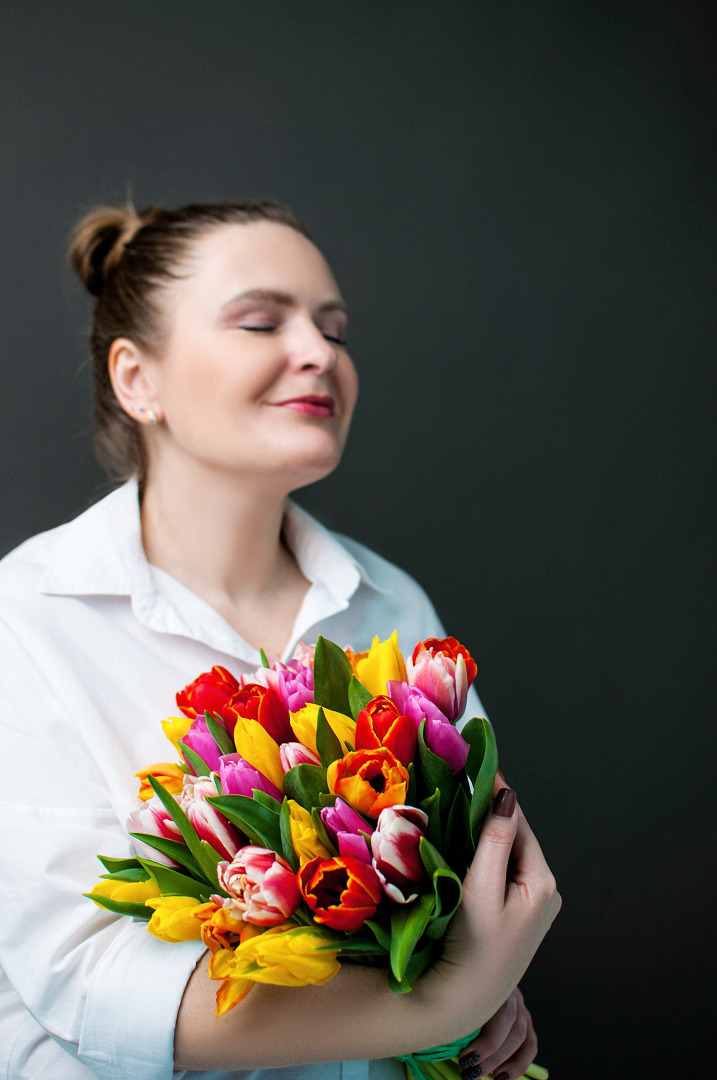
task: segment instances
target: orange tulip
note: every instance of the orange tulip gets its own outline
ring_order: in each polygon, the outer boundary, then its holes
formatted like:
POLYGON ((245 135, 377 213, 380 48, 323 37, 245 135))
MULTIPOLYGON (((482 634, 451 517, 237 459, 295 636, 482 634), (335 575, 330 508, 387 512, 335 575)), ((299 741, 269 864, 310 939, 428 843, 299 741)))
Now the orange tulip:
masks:
POLYGON ((391 751, 382 747, 377 749, 359 750, 349 753, 329 766, 327 776, 330 792, 341 797, 360 813, 376 819, 384 808, 398 804, 405 804, 409 780, 408 772, 391 751))

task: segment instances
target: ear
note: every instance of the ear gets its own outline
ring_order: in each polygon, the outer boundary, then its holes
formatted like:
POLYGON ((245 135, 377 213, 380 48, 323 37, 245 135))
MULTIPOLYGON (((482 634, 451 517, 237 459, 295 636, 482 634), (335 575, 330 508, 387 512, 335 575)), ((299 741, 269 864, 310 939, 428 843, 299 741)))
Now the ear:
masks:
POLYGON ((129 338, 116 338, 110 348, 108 358, 108 372, 116 396, 123 409, 134 419, 142 423, 149 423, 151 415, 158 417, 161 411, 156 396, 156 390, 152 376, 151 365, 146 356, 129 338))

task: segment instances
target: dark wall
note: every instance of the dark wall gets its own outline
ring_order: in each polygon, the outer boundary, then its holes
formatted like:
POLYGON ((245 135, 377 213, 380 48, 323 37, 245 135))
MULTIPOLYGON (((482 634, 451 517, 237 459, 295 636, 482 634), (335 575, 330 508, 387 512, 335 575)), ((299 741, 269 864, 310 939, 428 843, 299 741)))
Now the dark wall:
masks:
POLYGON ((339 473, 301 496, 308 509, 408 568, 429 589, 448 627, 477 654, 480 692, 497 729, 503 762, 557 874, 565 907, 525 982, 546 1061, 556 1077, 644 1076, 711 1065, 705 986, 711 925, 708 780, 714 718, 707 710, 714 652, 712 563, 708 560, 708 524, 714 488, 710 422, 714 387, 715 141, 714 16, 692 3, 583 2, 220 2, 42 3, 29 0, 4 14, 0 71, 2 210, 0 217, 2 550, 75 514, 104 489, 90 449, 91 393, 83 356, 89 307, 63 263, 67 233, 80 214, 95 204, 133 194, 137 205, 271 194, 291 203, 308 222, 333 265, 352 311, 351 346, 363 382, 351 448, 339 473))

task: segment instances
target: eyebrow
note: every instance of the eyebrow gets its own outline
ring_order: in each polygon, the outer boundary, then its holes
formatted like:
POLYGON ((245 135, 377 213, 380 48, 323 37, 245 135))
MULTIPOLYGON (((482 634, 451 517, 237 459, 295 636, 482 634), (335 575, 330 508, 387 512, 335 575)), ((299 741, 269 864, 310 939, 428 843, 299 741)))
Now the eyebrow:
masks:
MULTIPOLYGON (((237 295, 222 305, 222 310, 228 308, 242 300, 268 300, 285 307, 297 306, 297 298, 289 294, 278 290, 257 288, 249 290, 237 295)), ((347 308, 343 301, 339 299, 326 301, 315 310, 321 312, 337 310, 347 314, 347 308)))

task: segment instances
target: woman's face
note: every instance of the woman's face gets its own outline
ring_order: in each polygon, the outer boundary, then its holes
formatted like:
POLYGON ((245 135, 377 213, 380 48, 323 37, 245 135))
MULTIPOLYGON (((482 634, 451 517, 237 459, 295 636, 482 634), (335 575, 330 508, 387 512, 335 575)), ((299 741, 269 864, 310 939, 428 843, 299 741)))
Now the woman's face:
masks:
POLYGON ((163 421, 150 452, 150 479, 167 457, 229 473, 270 484, 273 479, 288 491, 327 475, 340 461, 358 392, 358 378, 344 345, 347 319, 340 292, 322 255, 310 241, 288 226, 267 222, 218 226, 194 243, 182 277, 162 298, 168 338, 160 356, 147 362, 163 421))

